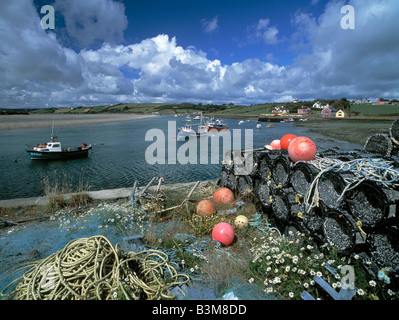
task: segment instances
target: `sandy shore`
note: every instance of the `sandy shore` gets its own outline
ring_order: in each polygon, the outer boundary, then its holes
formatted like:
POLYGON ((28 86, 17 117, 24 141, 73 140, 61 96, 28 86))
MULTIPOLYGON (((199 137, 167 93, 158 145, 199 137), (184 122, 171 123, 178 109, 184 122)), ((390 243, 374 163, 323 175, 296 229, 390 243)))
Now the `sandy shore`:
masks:
POLYGON ((115 122, 130 121, 139 120, 154 117, 154 115, 130 114, 125 114, 41 114, 19 115, 0 115, 0 130, 26 129, 29 128, 43 128, 52 127, 53 119, 55 127, 90 125, 115 122))

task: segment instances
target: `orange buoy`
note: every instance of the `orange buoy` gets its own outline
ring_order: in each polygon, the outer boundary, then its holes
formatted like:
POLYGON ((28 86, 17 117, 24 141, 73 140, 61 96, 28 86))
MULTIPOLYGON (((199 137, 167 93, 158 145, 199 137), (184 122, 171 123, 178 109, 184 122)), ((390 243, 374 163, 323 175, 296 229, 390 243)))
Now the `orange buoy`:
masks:
POLYGON ((297 137, 290 143, 288 148, 288 152, 290 159, 294 162, 296 162, 300 160, 307 161, 313 160, 316 154, 316 147, 313 141, 310 139, 306 137, 297 137))
POLYGON ((218 241, 223 244, 227 246, 231 244, 233 241, 235 236, 234 232, 234 228, 228 223, 224 222, 220 222, 213 228, 212 235, 213 240, 218 241))
POLYGON ((293 134, 286 134, 281 138, 280 143, 281 149, 288 149, 288 147, 291 141, 295 139, 297 136, 293 134))
POLYGON ((214 202, 219 203, 226 204, 230 204, 234 202, 234 196, 233 192, 229 189, 227 188, 220 188, 214 192, 213 197, 214 202))
POLYGON ((272 148, 272 150, 280 150, 281 148, 281 141, 277 139, 275 140, 273 140, 270 144, 270 145, 272 148))
POLYGON ((209 200, 201 200, 197 205, 196 211, 198 215, 203 216, 209 215, 213 214, 216 210, 216 208, 213 202, 209 200))

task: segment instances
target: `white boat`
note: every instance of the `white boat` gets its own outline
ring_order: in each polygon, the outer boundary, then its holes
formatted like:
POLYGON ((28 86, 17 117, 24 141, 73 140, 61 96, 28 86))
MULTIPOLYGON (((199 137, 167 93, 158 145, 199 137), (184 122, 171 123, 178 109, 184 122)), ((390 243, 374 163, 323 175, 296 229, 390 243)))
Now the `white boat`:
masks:
POLYGON ((261 129, 261 124, 257 124, 256 127, 257 129, 261 129))
POLYGON ((240 125, 246 122, 242 120, 238 122, 238 125, 240 125))
POLYGON ((209 130, 209 126, 208 125, 203 123, 202 116, 202 112, 200 118, 200 123, 196 124, 192 124, 191 121, 187 121, 185 125, 178 129, 178 132, 176 138, 177 141, 186 141, 189 137, 194 136, 198 137, 208 135, 209 130))

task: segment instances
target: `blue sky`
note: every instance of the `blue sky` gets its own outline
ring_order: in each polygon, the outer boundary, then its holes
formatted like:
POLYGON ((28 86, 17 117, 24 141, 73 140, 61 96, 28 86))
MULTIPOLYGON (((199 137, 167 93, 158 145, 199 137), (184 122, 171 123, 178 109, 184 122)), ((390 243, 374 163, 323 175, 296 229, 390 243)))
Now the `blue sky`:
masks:
POLYGON ((3 75, 0 79, 0 108, 73 106, 138 102, 158 102, 229 103, 244 104, 291 101, 296 98, 304 100, 366 97, 372 99, 383 97, 391 99, 399 97, 399 1, 395 0, 231 0, 171 1, 63 0, 14 0, 0 2, 0 70, 3 75), (39 22, 45 15, 39 11, 46 4, 55 8, 55 29, 44 31, 39 22), (355 29, 343 29, 340 24, 345 15, 341 13, 341 8, 349 4, 354 10, 355 29))

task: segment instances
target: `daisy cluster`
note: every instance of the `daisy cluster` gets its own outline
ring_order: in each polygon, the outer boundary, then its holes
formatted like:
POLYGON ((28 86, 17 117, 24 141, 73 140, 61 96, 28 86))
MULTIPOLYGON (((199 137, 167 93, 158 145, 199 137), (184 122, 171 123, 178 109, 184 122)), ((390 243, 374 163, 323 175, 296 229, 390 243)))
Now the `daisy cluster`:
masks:
MULTIPOLYGON (((329 298, 327 294, 316 284, 314 279, 316 275, 326 281, 335 290, 339 292, 342 286, 342 280, 343 274, 339 273, 343 266, 348 265, 354 261, 348 257, 339 257, 333 246, 326 244, 319 246, 315 245, 311 237, 307 237, 303 234, 298 234, 295 240, 290 240, 275 236, 269 235, 258 238, 253 238, 251 250, 252 255, 252 259, 249 264, 249 268, 253 273, 249 279, 249 283, 261 283, 264 287, 264 292, 269 293, 275 293, 286 299, 296 299, 301 300, 301 293, 306 290, 314 297, 320 300, 329 298), (328 271, 327 267, 331 267, 337 271, 335 274, 328 271)), ((354 299, 380 299, 393 299, 397 294, 390 289, 385 289, 384 294, 381 294, 381 281, 369 279, 359 286, 359 282, 356 282, 356 294, 354 299)), ((360 265, 355 268, 355 275, 359 275, 360 265)))

